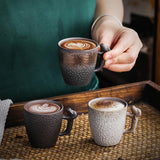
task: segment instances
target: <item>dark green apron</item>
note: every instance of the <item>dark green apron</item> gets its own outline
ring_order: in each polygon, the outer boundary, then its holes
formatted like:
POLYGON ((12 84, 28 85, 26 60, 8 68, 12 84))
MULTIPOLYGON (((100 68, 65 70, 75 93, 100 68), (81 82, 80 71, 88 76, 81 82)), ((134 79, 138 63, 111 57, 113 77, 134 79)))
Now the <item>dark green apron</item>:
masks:
POLYGON ((0 0, 0 99, 11 98, 14 102, 42 98, 87 90, 95 90, 98 86, 98 78, 94 75, 89 85, 82 87, 67 86, 63 80, 59 66, 57 43, 61 39, 69 37, 75 37, 79 36, 84 37, 90 37, 90 29, 93 18, 96 1, 94 0, 54 0, 0 0))

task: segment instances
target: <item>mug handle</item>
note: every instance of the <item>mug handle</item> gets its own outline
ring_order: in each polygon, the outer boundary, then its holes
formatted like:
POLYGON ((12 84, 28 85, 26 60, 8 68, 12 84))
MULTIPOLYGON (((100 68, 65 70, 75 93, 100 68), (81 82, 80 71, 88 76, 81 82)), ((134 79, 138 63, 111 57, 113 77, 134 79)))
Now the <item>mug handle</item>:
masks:
POLYGON ((110 51, 110 48, 102 43, 101 42, 100 47, 101 51, 98 51, 98 57, 96 58, 98 58, 100 62, 99 61, 100 65, 94 69, 94 72, 97 72, 102 71, 103 67, 105 63, 105 60, 103 58, 103 54, 106 52, 110 51))
POLYGON ((132 119, 131 128, 127 130, 124 131, 124 133, 128 133, 132 132, 135 133, 135 130, 137 126, 138 120, 138 116, 141 116, 141 110, 133 105, 132 107, 131 105, 131 109, 132 113, 127 112, 127 116, 131 117, 132 119))
POLYGON ((71 109, 72 108, 67 108, 66 110, 68 114, 69 115, 63 115, 62 119, 66 119, 68 121, 66 130, 62 132, 59 133, 59 136, 61 136, 69 134, 71 130, 73 125, 73 121, 77 116, 77 112, 71 109))

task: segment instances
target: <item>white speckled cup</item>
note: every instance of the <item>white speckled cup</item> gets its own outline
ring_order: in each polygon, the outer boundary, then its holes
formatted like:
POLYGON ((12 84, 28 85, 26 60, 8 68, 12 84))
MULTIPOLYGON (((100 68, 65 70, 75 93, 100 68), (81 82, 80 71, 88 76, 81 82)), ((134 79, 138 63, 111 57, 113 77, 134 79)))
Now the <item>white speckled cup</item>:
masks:
POLYGON ((127 108, 128 106, 127 102, 121 99, 112 97, 100 97, 102 98, 91 99, 93 100, 89 101, 88 105, 89 121, 92 134, 95 143, 101 146, 111 146, 115 145, 119 143, 123 134, 124 133, 135 132, 136 126, 137 126, 138 118, 141 114, 141 110, 135 107, 136 106, 131 106, 132 113, 127 112, 127 108), (92 104, 95 102, 100 101, 98 100, 102 101, 106 100, 111 101, 115 101, 119 102, 125 106, 118 109, 108 110, 103 110, 95 108, 94 108, 92 104), (126 116, 130 116, 132 118, 132 122, 131 127, 129 130, 125 130, 125 128, 126 116))

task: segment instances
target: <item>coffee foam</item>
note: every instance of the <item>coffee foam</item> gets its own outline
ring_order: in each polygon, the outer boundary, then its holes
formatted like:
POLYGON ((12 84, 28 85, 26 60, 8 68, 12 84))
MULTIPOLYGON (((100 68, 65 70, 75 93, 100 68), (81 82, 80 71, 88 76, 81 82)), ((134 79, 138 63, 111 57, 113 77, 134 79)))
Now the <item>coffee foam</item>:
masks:
POLYGON ((122 103, 118 101, 111 100, 101 99, 102 100, 98 100, 94 101, 90 104, 91 108, 96 109, 100 111, 117 111, 123 109, 125 105, 122 103))
POLYGON ((96 44, 90 41, 82 40, 70 40, 65 42, 61 45, 61 46, 68 49, 77 50, 87 50, 92 49, 96 47, 96 44))
POLYGON ((28 111, 36 113, 45 113, 43 114, 48 113, 52 113, 57 111, 61 109, 60 108, 58 105, 50 103, 36 103, 38 104, 33 104, 28 107, 28 111))

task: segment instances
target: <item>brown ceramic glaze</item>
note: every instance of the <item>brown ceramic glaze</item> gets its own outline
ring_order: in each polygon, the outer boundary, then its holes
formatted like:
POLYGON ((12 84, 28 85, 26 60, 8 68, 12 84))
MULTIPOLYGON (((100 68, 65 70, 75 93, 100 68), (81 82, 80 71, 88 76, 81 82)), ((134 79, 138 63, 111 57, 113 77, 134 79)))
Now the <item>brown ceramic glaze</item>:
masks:
MULTIPOLYGON (((58 44, 59 48, 59 58, 60 66, 64 80, 67 84, 75 86, 83 86, 87 85, 90 81, 94 72, 96 72, 102 70, 104 63, 104 62, 103 58, 100 59, 100 64, 96 69, 97 57, 99 55, 102 57, 103 57, 103 53, 109 50, 109 48, 107 48, 101 52, 98 52, 98 43, 93 40, 85 38, 75 37, 72 38, 69 38, 61 40, 58 44), (63 44, 66 42, 71 41, 75 41, 73 40, 86 41, 87 41, 96 45, 93 48, 86 50, 72 49, 64 48, 63 44)), ((103 47, 101 48, 105 49, 105 47, 103 47)))
POLYGON ((24 116, 26 129, 28 136, 30 142, 33 147, 43 148, 47 148, 52 147, 55 145, 59 135, 64 135, 69 134, 72 128, 73 123, 73 119, 76 118, 77 114, 77 113, 70 108, 67 109, 68 115, 63 115, 63 105, 55 101, 49 100, 36 100, 34 101, 28 102, 28 103, 24 105, 24 116), (51 103, 58 105, 60 108, 58 111, 50 113, 37 113, 31 112, 26 109, 28 105, 30 105, 36 103, 48 103, 46 102, 51 103), (60 132, 61 125, 62 119, 64 119, 68 120, 68 123, 67 128, 64 132, 60 132))

